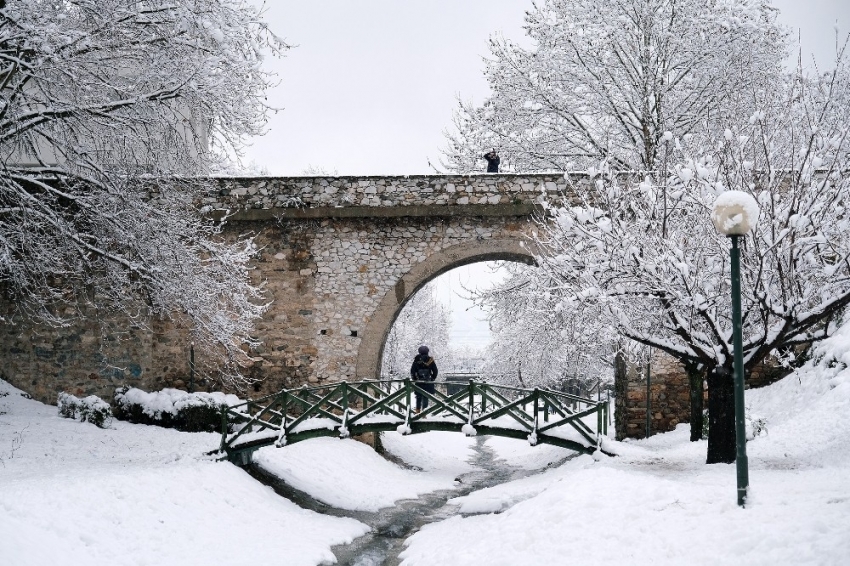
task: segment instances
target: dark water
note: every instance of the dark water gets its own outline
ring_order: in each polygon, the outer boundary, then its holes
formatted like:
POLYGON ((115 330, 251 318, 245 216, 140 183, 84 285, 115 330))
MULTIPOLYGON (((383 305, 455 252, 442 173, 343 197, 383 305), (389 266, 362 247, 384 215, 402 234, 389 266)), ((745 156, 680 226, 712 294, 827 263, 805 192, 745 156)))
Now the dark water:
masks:
POLYGON ((475 455, 469 462, 475 466, 475 470, 459 476, 456 489, 433 492, 414 500, 399 500, 394 506, 374 512, 352 511, 333 508, 286 484, 278 478, 267 473, 254 464, 245 468, 253 477, 275 489, 277 493, 304 508, 328 515, 354 518, 370 526, 372 531, 349 544, 334 547, 333 551, 340 566, 397 566, 400 562, 398 556, 404 549, 404 541, 426 524, 446 519, 458 513, 458 506, 446 504, 448 499, 468 494, 474 491, 530 475, 536 472, 510 466, 503 460, 498 459, 495 453, 485 446, 486 437, 477 437, 473 448, 475 455))

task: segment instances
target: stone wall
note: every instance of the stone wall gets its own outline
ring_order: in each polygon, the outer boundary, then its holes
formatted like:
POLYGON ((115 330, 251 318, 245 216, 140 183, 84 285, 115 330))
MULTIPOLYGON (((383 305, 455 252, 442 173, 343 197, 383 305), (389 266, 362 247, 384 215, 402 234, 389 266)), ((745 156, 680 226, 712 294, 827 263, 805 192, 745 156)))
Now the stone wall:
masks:
MULTIPOLYGON (((663 354, 655 354, 650 365, 650 428, 651 434, 673 430, 680 423, 689 421, 690 413, 689 388, 687 375, 676 361, 663 354)), ((615 412, 617 438, 646 438, 647 384, 647 368, 621 362, 623 367, 617 369, 615 377, 615 386, 617 393, 615 412)))
MULTIPOLYGON (((673 430, 680 423, 688 423, 690 419, 689 383, 686 373, 680 364, 665 354, 655 354, 652 360, 651 369, 650 394, 651 434, 673 430)), ((615 387, 616 391, 615 418, 617 425, 617 438, 644 438, 646 434, 646 401, 647 397, 646 376, 646 368, 620 361, 615 372, 615 387)), ((763 387, 777 381, 788 374, 790 370, 780 367, 770 359, 757 366, 745 378, 746 389, 763 387)), ((707 389, 704 387, 704 407, 708 408, 707 397, 707 389)))
MULTIPOLYGON (((680 423, 686 423, 690 421, 690 388, 688 378, 681 365, 666 355, 661 354, 654 357, 650 366, 650 397, 651 433, 671 431, 680 423)), ((635 387, 632 383, 632 389, 642 389, 644 398, 646 390, 644 382, 635 387)))
POLYGON ((152 390, 167 387, 186 388, 189 374, 189 342, 186 332, 167 322, 152 320, 149 328, 116 316, 107 320, 93 316, 84 323, 65 328, 28 324, 10 317, 7 312, 6 323, 0 326, 0 377, 27 392, 42 402, 55 403, 59 391, 66 391, 78 396, 97 395, 110 400, 115 388, 123 386, 137 386, 152 390))

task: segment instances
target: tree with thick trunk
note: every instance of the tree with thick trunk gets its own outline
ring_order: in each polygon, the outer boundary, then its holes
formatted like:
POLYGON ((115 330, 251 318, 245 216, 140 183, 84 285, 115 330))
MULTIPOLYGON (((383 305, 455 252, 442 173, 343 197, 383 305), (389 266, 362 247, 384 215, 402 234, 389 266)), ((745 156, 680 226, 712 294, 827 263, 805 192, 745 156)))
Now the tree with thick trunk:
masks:
POLYGON ((692 442, 702 440, 703 432, 704 389, 703 385, 705 377, 700 365, 686 361, 683 365, 688 378, 690 410, 689 422, 690 426, 690 439, 692 442))
POLYGON ((559 283, 563 310, 589 309, 605 311, 624 336, 670 355, 689 368, 697 386, 696 372, 705 372, 709 393, 708 462, 732 462, 735 457, 732 383, 733 363, 730 281, 730 241, 716 231, 709 217, 716 196, 731 188, 751 194, 761 206, 761 217, 751 233, 742 239, 741 263, 744 375, 770 357, 774 363, 792 362, 799 348, 832 334, 850 301, 850 71, 842 49, 833 72, 812 78, 800 74, 769 92, 752 92, 749 119, 731 123, 719 136, 669 136, 670 168, 638 177, 615 173, 606 162, 588 177, 573 178, 572 206, 550 209, 552 221, 543 223, 545 230, 539 244, 547 250, 537 261, 559 283))
MULTIPOLYGON (((454 129, 447 134, 448 144, 444 151, 444 167, 463 174, 479 169, 481 151, 497 148, 503 158, 504 170, 520 172, 547 170, 595 170, 602 161, 612 170, 664 171, 654 178, 661 185, 675 158, 674 138, 703 146, 713 145, 729 124, 744 122, 751 114, 747 100, 781 86, 788 34, 777 22, 777 12, 768 2, 747 0, 724 2, 693 0, 624 0, 610 3, 590 0, 541 0, 525 15, 530 48, 497 36, 492 39, 484 73, 493 94, 479 106, 461 101, 454 116, 454 129)), ((692 438, 701 433, 701 413, 692 417, 692 438)), ((694 379, 692 397, 695 402, 703 384, 694 379)), ((666 232, 668 216, 663 213, 659 229, 666 232)), ((667 192, 659 191, 666 207, 667 192)), ((544 310, 542 305, 527 312, 544 310)))

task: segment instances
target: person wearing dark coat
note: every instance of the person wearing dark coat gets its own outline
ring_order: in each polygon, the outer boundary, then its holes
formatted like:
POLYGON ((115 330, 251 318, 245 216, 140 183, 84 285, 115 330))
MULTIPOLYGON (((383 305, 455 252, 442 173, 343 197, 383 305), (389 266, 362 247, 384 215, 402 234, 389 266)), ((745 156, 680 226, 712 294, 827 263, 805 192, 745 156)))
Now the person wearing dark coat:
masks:
MULTIPOLYGON (((434 382, 437 378, 438 372, 437 366, 433 358, 429 356, 429 348, 423 345, 419 347, 418 353, 415 357, 410 371, 412 380, 415 381, 417 386, 428 393, 434 394, 435 390, 434 382)), ((417 413, 426 408, 429 403, 428 397, 416 390, 416 411, 417 413)))
POLYGON ((495 148, 488 153, 483 156, 486 161, 487 159, 487 173, 498 173, 499 171, 500 158, 497 153, 495 148))

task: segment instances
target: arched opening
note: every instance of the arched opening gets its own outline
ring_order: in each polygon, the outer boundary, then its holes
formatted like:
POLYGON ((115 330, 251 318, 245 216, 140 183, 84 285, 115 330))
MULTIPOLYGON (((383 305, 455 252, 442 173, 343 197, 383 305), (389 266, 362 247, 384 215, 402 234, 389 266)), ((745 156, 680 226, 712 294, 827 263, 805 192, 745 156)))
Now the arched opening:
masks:
POLYGON ((403 308, 422 287, 435 278, 455 268, 474 263, 492 261, 512 261, 535 266, 534 256, 519 240, 511 239, 502 240, 481 240, 457 245, 433 255, 410 269, 382 299, 366 326, 359 350, 356 371, 357 377, 361 379, 380 379, 380 371, 386 339, 393 325, 403 308))
POLYGON ((408 377, 413 357, 421 345, 426 345, 437 363, 442 381, 465 381, 482 379, 487 349, 493 339, 489 310, 481 307, 481 294, 489 292, 511 277, 512 271, 522 264, 502 261, 487 261, 456 267, 432 279, 416 292, 401 309, 391 327, 384 345, 381 369, 381 379, 403 379, 408 377))

